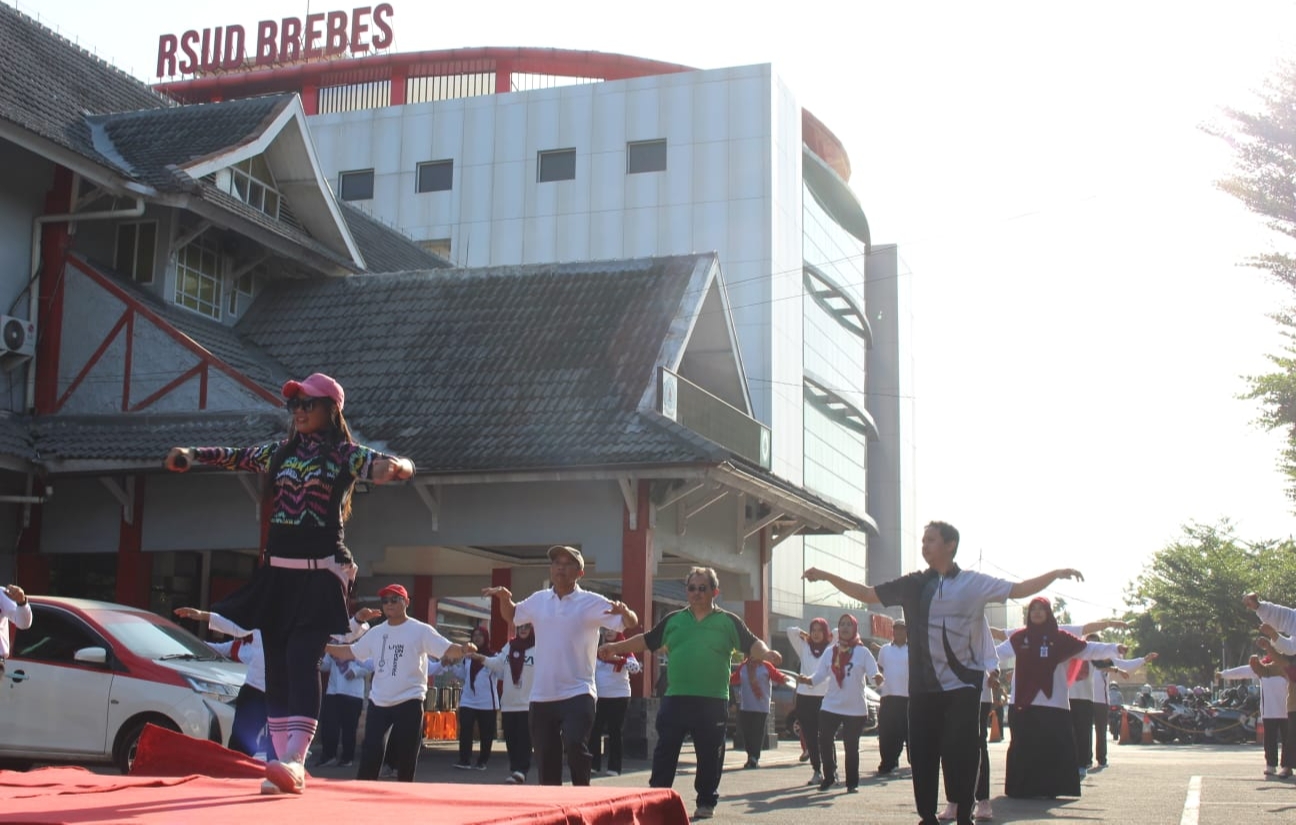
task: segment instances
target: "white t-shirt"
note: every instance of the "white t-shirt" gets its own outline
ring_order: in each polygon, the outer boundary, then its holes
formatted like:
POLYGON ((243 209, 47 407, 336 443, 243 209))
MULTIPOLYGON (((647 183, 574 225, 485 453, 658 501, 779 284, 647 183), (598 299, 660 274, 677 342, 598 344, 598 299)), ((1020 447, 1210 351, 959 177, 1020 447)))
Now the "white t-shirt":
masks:
POLYGON ((390 707, 412 699, 424 700, 428 689, 428 658, 441 658, 452 644, 432 626, 410 617, 398 625, 384 623, 375 627, 349 647, 356 660, 373 659, 374 673, 370 691, 370 702, 381 707, 390 707))
POLYGON ((534 628, 536 660, 534 680, 532 688, 532 702, 552 702, 583 695, 597 696, 594 679, 600 628, 606 627, 618 631, 625 629, 621 614, 608 614, 612 602, 601 595, 576 587, 573 592, 561 598, 551 589, 536 592, 516 605, 514 624, 532 624, 534 628))
POLYGON ((877 662, 871 652, 864 645, 856 645, 853 650, 850 659, 844 666, 845 675, 840 685, 832 671, 833 647, 828 648, 820 658, 811 679, 815 685, 826 684, 827 689, 821 710, 846 716, 868 716, 868 709, 864 689, 867 680, 872 681, 878 672, 877 662))
MULTIPOLYGON (((260 630, 247 630, 217 613, 209 613, 208 625, 213 630, 239 639, 251 635, 252 641, 239 645, 236 659, 247 666, 246 683, 252 687, 264 692, 266 688, 263 640, 260 630)), ((232 658, 231 654, 234 642, 207 643, 214 649, 226 656, 232 658)))
POLYGON ((1288 680, 1282 676, 1271 676, 1259 677, 1249 665, 1241 666, 1221 671, 1221 678, 1231 680, 1249 680, 1259 678, 1261 689, 1261 717, 1265 719, 1287 719, 1288 680))
MULTIPOLYGON (((831 631, 826 647, 820 657, 815 657, 810 648, 808 641, 802 639, 800 634, 805 631, 798 627, 791 627, 786 631, 789 642, 798 656, 800 675, 812 676, 817 668, 822 657, 828 654, 836 640, 836 630, 831 631)), ((823 697, 829 688, 825 682, 815 685, 807 685, 799 682, 795 692, 800 695, 823 697)))
POLYGON ((618 672, 614 663, 597 660, 595 672, 596 695, 599 699, 608 698, 625 698, 631 696, 630 676, 641 671, 642 667, 633 654, 627 654, 625 663, 618 672))
POLYGON ((492 710, 499 707, 499 700, 496 691, 496 675, 483 663, 477 669, 476 678, 472 677, 472 661, 466 657, 450 667, 449 672, 463 684, 459 706, 481 710, 492 710))
POLYGON ((364 699, 366 687, 366 677, 373 672, 373 660, 353 660, 341 661, 326 653, 321 662, 320 671, 328 673, 328 682, 325 695, 339 695, 364 699))
POLYGON ((877 690, 882 697, 892 696, 908 697, 909 663, 909 645, 897 646, 893 643, 888 643, 880 649, 877 658, 877 662, 884 677, 883 683, 877 690))
POLYGON ((10 632, 9 625, 11 620, 18 629, 27 629, 31 627, 33 616, 30 602, 21 606, 8 597, 9 596, 0 588, 0 658, 7 658, 10 651, 10 632))
POLYGON ((535 670, 536 649, 534 645, 523 653, 523 665, 518 683, 514 685, 509 655, 512 649, 512 641, 502 651, 486 660, 485 665, 502 684, 503 688, 500 704, 500 709, 505 712, 524 712, 529 710, 534 680, 535 670))
MULTIPOLYGON (((1046 696, 1041 689, 1031 701, 1031 706, 1052 707, 1066 710, 1070 709, 1067 677, 1069 660, 1074 659, 1092 660, 1111 659, 1118 662, 1127 661, 1118 659, 1118 645, 1114 643, 1087 642, 1085 648, 1074 655, 1058 662, 1053 669, 1052 696, 1046 696)), ((996 652, 1000 660, 1015 659, 1011 637, 998 645, 996 652)), ((1017 690, 1017 670, 1014 671, 1010 702, 1015 706, 1017 690)), ((1135 667, 1143 662, 1137 660, 1128 660, 1136 663, 1135 667)))

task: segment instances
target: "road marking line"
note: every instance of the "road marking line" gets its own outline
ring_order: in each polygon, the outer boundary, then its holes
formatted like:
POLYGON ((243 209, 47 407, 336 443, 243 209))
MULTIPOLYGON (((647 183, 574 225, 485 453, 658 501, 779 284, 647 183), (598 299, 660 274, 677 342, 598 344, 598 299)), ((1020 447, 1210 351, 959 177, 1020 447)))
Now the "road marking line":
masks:
POLYGON ((1202 781, 1202 776, 1191 776, 1188 787, 1188 791, 1179 825, 1197 825, 1201 803, 1200 796, 1202 781))

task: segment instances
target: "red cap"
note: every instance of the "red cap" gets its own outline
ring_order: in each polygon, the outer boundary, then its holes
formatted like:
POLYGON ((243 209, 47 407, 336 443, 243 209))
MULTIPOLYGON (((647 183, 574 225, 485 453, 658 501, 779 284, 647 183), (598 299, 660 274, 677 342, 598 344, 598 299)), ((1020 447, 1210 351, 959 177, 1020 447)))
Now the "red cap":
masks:
POLYGON ((393 595, 398 596, 408 602, 409 598, 406 588, 398 584, 391 584, 380 589, 378 592, 379 597, 393 595))
POLYGON ((311 397, 331 398, 340 412, 343 408, 345 396, 344 390, 338 382, 329 376, 322 373, 315 373, 302 380, 290 380, 283 385, 282 394, 286 399, 295 397, 299 392, 311 397))

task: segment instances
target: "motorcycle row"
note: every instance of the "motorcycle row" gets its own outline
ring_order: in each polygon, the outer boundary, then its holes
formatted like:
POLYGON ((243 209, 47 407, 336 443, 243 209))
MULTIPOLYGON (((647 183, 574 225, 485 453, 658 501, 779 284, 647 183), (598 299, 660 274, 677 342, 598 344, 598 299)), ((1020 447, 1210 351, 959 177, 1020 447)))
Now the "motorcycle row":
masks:
POLYGON ((1148 692, 1137 697, 1133 705, 1110 705, 1109 721, 1113 737, 1119 737, 1123 715, 1128 716, 1129 742, 1142 742, 1145 720, 1151 724, 1151 740, 1158 743, 1219 744, 1236 744, 1255 741, 1260 718, 1258 693, 1242 684, 1224 689, 1216 700, 1211 701, 1206 689, 1199 687, 1189 691, 1170 686, 1165 700, 1158 705, 1148 692))

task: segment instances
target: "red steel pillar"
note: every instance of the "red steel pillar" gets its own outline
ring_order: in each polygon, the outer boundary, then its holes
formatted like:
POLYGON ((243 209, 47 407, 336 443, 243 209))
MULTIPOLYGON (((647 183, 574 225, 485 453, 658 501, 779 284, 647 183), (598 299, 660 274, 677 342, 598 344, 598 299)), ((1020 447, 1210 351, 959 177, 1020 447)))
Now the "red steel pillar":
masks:
POLYGON ((754 635, 768 643, 771 641, 769 635, 769 604, 770 600, 769 585, 770 555, 769 536, 769 527, 759 532, 759 583, 756 599, 744 601, 744 620, 754 635))

